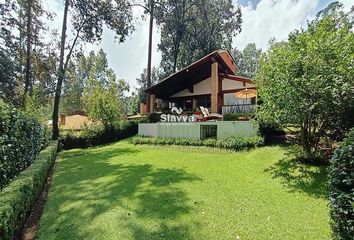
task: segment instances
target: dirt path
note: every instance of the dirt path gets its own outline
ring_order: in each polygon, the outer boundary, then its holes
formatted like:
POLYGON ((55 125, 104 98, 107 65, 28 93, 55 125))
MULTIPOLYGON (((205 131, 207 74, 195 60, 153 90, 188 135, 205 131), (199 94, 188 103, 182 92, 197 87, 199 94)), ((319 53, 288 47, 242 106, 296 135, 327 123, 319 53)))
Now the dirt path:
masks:
POLYGON ((55 172, 56 164, 55 164, 49 174, 47 178, 47 180, 42 193, 41 193, 39 197, 36 201, 33 207, 32 207, 30 215, 28 217, 24 226, 20 232, 19 236, 21 236, 17 239, 26 240, 31 240, 35 239, 36 234, 39 227, 40 218, 41 218, 43 211, 47 198, 48 193, 52 180, 53 173, 55 172))

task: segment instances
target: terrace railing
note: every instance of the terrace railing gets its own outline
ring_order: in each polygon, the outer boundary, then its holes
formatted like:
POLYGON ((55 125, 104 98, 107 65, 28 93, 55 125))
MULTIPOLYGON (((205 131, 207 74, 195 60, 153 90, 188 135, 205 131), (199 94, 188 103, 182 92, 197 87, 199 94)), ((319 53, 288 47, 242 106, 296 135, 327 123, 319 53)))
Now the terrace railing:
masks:
POLYGON ((252 104, 244 104, 240 105, 226 105, 222 106, 222 114, 227 113, 250 113, 255 112, 256 108, 256 105, 252 104))

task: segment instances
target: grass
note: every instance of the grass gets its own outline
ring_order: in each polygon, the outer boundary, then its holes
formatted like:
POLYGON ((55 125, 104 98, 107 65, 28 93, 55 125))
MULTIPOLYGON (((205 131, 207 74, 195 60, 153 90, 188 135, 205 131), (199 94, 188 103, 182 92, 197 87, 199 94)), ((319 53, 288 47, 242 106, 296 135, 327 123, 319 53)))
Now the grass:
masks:
POLYGON ((155 146, 135 146, 126 141, 98 148, 66 151, 61 154, 58 160, 56 171, 41 221, 38 238, 43 240, 54 239, 174 239, 312 239, 330 239, 330 229, 327 202, 326 173, 324 167, 310 167, 295 163, 282 146, 266 147, 238 153, 201 147, 155 146))

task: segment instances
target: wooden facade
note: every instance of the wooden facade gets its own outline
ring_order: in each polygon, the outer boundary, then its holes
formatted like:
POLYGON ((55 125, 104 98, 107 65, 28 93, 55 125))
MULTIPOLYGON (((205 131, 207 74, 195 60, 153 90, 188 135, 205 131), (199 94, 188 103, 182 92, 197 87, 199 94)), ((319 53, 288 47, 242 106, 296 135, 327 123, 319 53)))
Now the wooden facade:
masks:
MULTIPOLYGON (((252 79, 247 78, 236 75, 237 68, 234 60, 227 50, 219 50, 213 52, 163 80, 145 91, 150 95, 150 107, 149 112, 154 112, 156 105, 156 99, 160 99, 170 103, 176 104, 180 106, 185 110, 194 110, 201 106, 207 107, 213 113, 224 113, 224 109, 232 109, 232 106, 235 106, 234 110, 241 109, 247 109, 238 107, 236 103, 242 101, 238 99, 233 99, 233 94, 244 89, 256 89, 252 79)), ((241 105, 251 104, 252 105, 256 104, 254 100, 249 99, 241 105)))

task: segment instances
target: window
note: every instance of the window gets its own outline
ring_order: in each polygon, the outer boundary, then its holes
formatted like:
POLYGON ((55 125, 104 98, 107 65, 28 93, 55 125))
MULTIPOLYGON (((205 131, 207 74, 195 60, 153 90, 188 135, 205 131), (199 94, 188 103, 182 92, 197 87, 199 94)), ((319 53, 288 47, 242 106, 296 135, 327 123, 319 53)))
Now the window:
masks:
POLYGON ((206 108, 211 108, 211 99, 210 95, 204 95, 206 96, 202 96, 196 97, 197 104, 197 108, 198 107, 202 106, 206 108))
POLYGON ((191 99, 186 99, 185 102, 185 110, 189 110, 189 111, 193 110, 193 100, 191 99))

